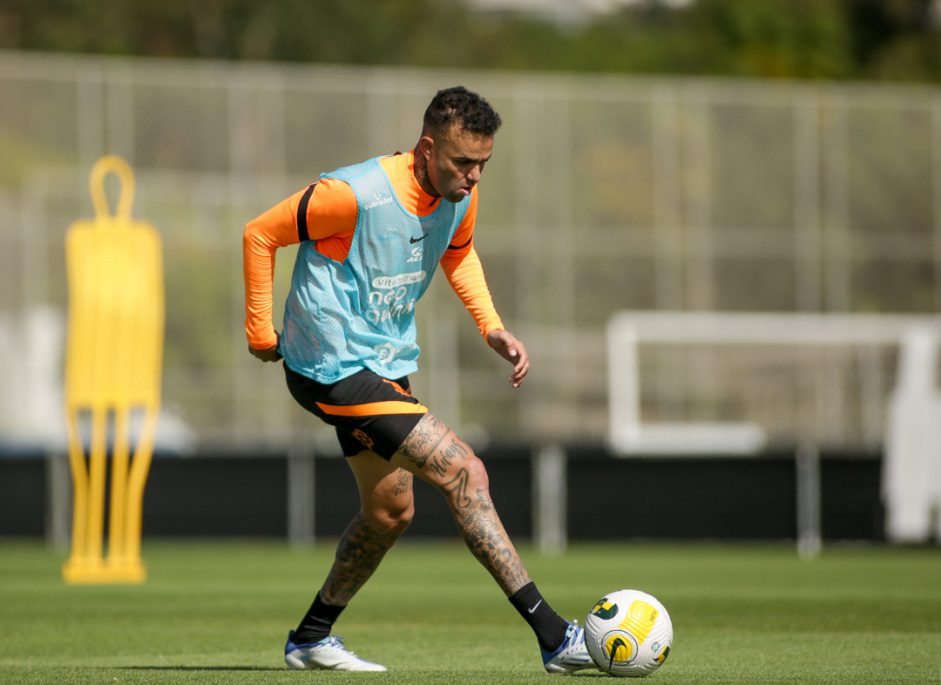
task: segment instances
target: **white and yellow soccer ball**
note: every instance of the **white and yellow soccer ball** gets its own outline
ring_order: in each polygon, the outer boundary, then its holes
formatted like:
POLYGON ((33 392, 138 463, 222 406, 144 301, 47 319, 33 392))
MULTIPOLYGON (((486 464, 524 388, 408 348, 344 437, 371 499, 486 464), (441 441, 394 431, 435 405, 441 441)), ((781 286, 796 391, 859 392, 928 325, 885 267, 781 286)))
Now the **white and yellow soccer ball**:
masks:
POLYGON ((593 661, 602 671, 615 676, 636 677, 649 675, 659 668, 669 654, 673 641, 673 626, 668 612, 661 602, 648 593, 631 589, 626 589, 610 593, 601 598, 588 615, 585 624, 585 634, 586 644, 593 661))

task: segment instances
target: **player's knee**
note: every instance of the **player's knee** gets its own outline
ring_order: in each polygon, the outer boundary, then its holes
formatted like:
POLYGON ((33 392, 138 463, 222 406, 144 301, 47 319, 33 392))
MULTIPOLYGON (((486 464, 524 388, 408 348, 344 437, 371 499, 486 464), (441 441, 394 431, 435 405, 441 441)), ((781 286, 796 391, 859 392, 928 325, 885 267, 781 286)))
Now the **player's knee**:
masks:
POLYGON ((475 455, 471 454, 462 461, 458 467, 444 478, 436 483, 438 490, 444 495, 452 510, 461 509, 467 505, 469 500, 478 501, 482 498, 490 499, 486 494, 489 489, 489 477, 484 462, 475 455))
POLYGON ((467 484, 470 491, 482 490, 489 488, 489 476, 484 463, 481 459, 472 453, 465 461, 463 467, 466 471, 467 475, 467 484))
POLYGON ((413 519, 414 513, 414 502, 410 500, 406 503, 379 507, 366 514, 367 521, 371 527, 384 532, 398 535, 405 531, 413 519))
POLYGON ((400 534, 409 526, 413 519, 415 511, 414 504, 415 503, 411 502, 406 506, 398 508, 391 513, 389 521, 393 531, 400 534))

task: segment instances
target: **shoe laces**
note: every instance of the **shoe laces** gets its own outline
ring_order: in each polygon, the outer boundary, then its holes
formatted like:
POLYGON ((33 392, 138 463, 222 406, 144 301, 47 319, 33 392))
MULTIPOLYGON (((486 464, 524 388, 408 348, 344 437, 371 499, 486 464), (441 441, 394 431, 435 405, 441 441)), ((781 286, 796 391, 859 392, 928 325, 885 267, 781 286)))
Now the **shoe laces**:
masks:
POLYGON ((325 645, 332 647, 340 649, 347 653, 351 656, 355 656, 355 653, 347 649, 345 646, 343 637, 339 635, 331 635, 329 638, 329 642, 325 645))
POLYGON ((573 620, 570 624, 566 638, 567 646, 572 647, 585 642, 585 638, 584 629, 578 625, 578 620, 573 620))

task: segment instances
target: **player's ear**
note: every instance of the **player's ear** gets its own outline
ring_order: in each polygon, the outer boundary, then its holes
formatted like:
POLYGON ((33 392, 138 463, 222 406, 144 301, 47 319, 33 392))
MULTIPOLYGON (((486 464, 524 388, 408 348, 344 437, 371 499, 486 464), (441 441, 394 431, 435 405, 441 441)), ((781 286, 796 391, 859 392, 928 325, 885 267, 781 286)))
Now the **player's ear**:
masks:
POLYGON ((419 147, 422 154, 426 160, 429 160, 434 149, 435 145, 434 139, 429 135, 426 134, 421 137, 419 141, 419 147))

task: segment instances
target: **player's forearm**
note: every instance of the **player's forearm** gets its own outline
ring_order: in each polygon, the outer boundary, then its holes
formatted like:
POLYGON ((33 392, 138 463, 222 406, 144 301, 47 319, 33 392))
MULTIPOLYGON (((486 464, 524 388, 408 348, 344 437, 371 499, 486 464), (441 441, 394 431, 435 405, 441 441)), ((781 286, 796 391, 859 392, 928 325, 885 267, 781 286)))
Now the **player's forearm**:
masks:
POLYGON ((486 340, 491 331, 505 328, 494 306, 479 257, 472 246, 465 253, 459 256, 447 255, 441 261, 442 268, 452 287, 474 319, 482 335, 486 340))
POLYGON ((245 325, 247 338, 251 347, 261 350, 270 348, 278 343, 272 319, 273 283, 275 264, 275 254, 278 248, 299 242, 296 218, 297 206, 303 190, 279 203, 248 223, 243 232, 243 268, 246 316, 245 325))
POLYGON ((243 237, 243 267, 245 306, 246 315, 245 324, 246 336, 250 346, 256 349, 266 349, 278 344, 272 318, 273 306, 273 281, 275 261, 275 253, 278 246, 267 239, 257 222, 251 222, 246 227, 243 237))

